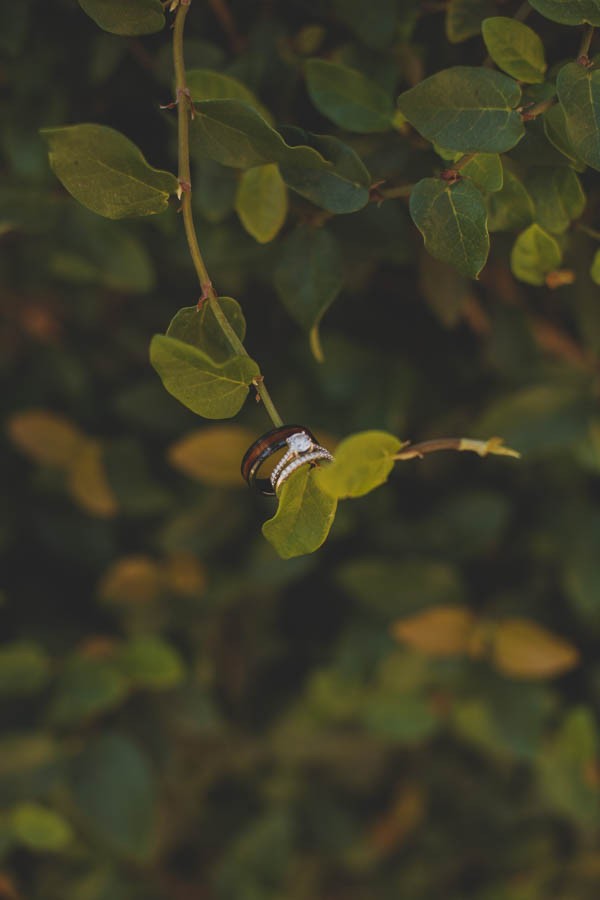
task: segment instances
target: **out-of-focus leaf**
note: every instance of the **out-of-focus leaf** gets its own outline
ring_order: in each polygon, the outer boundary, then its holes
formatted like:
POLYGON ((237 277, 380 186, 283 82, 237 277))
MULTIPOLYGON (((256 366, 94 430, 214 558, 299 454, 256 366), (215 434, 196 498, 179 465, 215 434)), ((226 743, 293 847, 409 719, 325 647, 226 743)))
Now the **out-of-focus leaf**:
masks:
POLYGON ((70 825, 59 813, 36 803, 21 803, 11 811, 12 830, 17 841, 33 851, 59 851, 65 849, 71 842, 73 838, 73 833, 70 825))
POLYGON ((429 703, 423 698, 418 697, 380 698, 376 697, 366 707, 363 718, 364 724, 367 730, 377 735, 402 744, 413 744, 427 739, 436 729, 438 721, 429 703))
POLYGON ((241 459, 256 436, 251 430, 241 426, 231 425, 209 427, 189 433, 168 449, 168 461, 178 470, 191 477, 208 484, 240 487, 244 485, 240 470, 241 459))
POLYGON ((368 493, 386 481, 395 464, 395 455, 401 448, 402 442, 393 435, 379 431, 369 431, 347 437, 336 449, 335 460, 320 470, 316 476, 319 486, 329 494, 337 499, 362 496, 368 493))
POLYGON ((446 34, 449 41, 453 43, 459 43, 480 33, 482 20, 495 14, 496 8, 492 0, 449 0, 446 10, 446 34))
POLYGON ((139 748, 129 739, 121 735, 106 732, 91 741, 73 763, 70 775, 70 782, 74 800, 88 829, 100 843, 120 856, 140 862, 149 860, 155 848, 157 835, 157 794, 154 776, 148 761, 139 748))
POLYGON ((94 440, 87 440, 78 450, 76 457, 73 461, 68 473, 68 483, 69 491, 75 502, 91 515, 106 518, 116 515, 118 508, 117 500, 109 483, 103 457, 103 451, 100 443, 94 440))
POLYGON ((167 208, 169 197, 177 192, 178 182, 173 174, 151 167, 135 144, 119 132, 106 126, 91 124, 82 124, 57 128, 46 128, 41 132, 48 144, 51 167, 68 192, 77 200, 92 211, 110 219, 151 215, 162 212, 167 208))
POLYGON ((392 627, 392 633, 396 639, 430 656, 452 656, 464 654, 468 649, 475 622, 473 614, 466 607, 454 606, 441 606, 428 609, 409 618, 396 621, 392 627))
MULTIPOLYGON (((556 85, 559 100, 564 111, 567 134, 577 155, 588 165, 600 171, 600 72, 574 62, 565 64, 558 74, 556 85)), ((596 7, 596 17, 600 25, 600 8, 596 7)))
POLYGON ((579 661, 579 652, 571 643, 535 623, 525 619, 506 619, 494 627, 492 642, 492 659, 494 664, 502 673, 512 677, 533 678, 549 678, 562 674, 577 665, 579 661))
POLYGON ((107 602, 127 606, 145 605, 156 599, 160 590, 160 567, 151 557, 139 555, 121 558, 113 563, 103 576, 98 589, 100 597, 107 602))
POLYGON ((543 167, 530 173, 527 180, 527 189, 534 202, 536 222, 544 229, 553 234, 560 234, 568 228, 572 220, 581 216, 585 207, 586 201, 579 178, 570 167, 559 167, 555 168, 543 167))
POLYGON ((361 72, 341 64, 315 58, 307 61, 305 65, 306 82, 309 95, 317 109, 337 125, 350 131, 364 133, 388 131, 393 125, 394 108, 392 99, 382 87, 365 77, 361 72))
POLYGON ((263 166, 258 166, 244 172, 240 179, 236 196, 235 207, 241 222, 248 233, 260 243, 268 243, 274 239, 284 224, 287 215, 288 205, 287 189, 276 164, 270 163, 263 166))
POLYGON ((374 0, 367 7, 362 0, 334 0, 334 7, 336 15, 353 31, 357 38, 367 46, 374 49, 381 49, 389 45, 393 37, 396 23, 397 11, 395 5, 387 0, 374 0))
POLYGON ((186 343, 165 335, 155 335, 151 343, 150 354, 151 362, 158 373, 167 391, 194 412, 207 418, 219 419, 232 417, 239 411, 248 394, 249 386, 260 374, 259 366, 247 356, 233 356, 221 364, 216 363, 202 351, 186 343))
POLYGON ((503 186, 498 192, 490 194, 487 198, 488 216, 488 227, 490 232, 501 231, 510 231, 526 227, 533 221, 534 213, 534 204, 524 184, 503 159, 503 186))
POLYGON ((592 25, 600 25, 600 7, 597 0, 532 0, 531 6, 545 17, 555 22, 570 25, 576 25, 588 23, 592 25))
POLYGON ((316 482, 314 470, 307 466, 303 466, 295 472, 285 481, 279 495, 279 504, 275 516, 264 523, 262 530, 265 537, 283 559, 287 559, 313 552, 320 547, 325 540, 333 523, 337 506, 337 501, 324 492, 316 482))
POLYGON ((535 223, 518 235, 511 252, 511 270, 518 279, 532 285, 539 286, 544 285, 546 275, 560 266, 562 255, 560 247, 555 238, 535 223))
POLYGON ((98 659, 78 655, 71 659, 66 665, 58 681, 49 711, 51 719, 55 724, 69 726, 79 724, 116 707, 124 700, 128 691, 128 684, 116 665, 109 659, 98 659))
POLYGON ((17 696, 31 694, 40 690, 47 682, 50 672, 50 663, 42 648, 35 644, 23 641, 5 645, 0 648, 0 695, 7 696, 17 696))
POLYGON ((449 149, 466 153, 475 152, 502 153, 514 147, 524 135, 524 128, 517 108, 522 94, 517 83, 507 76, 489 69, 463 66, 455 66, 432 75, 401 95, 398 101, 399 109, 417 131, 429 140, 449 149))
POLYGON ((81 7, 99 26, 106 31, 121 35, 128 35, 132 36, 149 34, 162 30, 165 23, 163 7, 159 0, 127 0, 126 4, 119 0, 78 0, 81 7))
POLYGON ((122 670, 127 678, 134 686, 156 690, 161 689, 169 689, 178 684, 183 680, 185 673, 183 662, 179 654, 172 646, 156 636, 141 636, 131 640, 124 646, 119 655, 119 662, 122 670))
POLYGON ((14 414, 7 422, 7 431, 12 442, 32 460, 45 465, 67 468, 72 464, 78 451, 84 446, 85 438, 77 427, 64 416, 45 410, 30 410, 14 414))

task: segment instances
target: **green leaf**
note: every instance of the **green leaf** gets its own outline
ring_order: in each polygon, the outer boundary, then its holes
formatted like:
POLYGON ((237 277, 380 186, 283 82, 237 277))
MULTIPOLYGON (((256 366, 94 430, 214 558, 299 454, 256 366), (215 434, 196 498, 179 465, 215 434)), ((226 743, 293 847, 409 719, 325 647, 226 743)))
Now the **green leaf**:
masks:
POLYGON ((517 144, 524 134, 524 127, 517 109, 521 99, 521 91, 517 83, 506 75, 484 68, 456 66, 434 74, 401 95, 398 100, 400 111, 419 133, 429 140, 449 149, 464 153, 475 152, 500 153, 509 150, 517 144))
POLYGON ((0 696, 19 696, 34 693, 41 689, 47 681, 50 673, 50 666, 48 658, 40 647, 34 643, 24 642, 17 642, 10 644, 5 644, 0 650, 0 696))
POLYGON ((127 678, 136 686, 154 689, 168 689, 180 683, 186 674, 181 657, 172 646, 156 636, 140 636, 130 640, 120 653, 120 663, 123 671, 127 678))
POLYGON ((283 304, 292 317, 305 331, 310 332, 319 322, 324 313, 340 292, 344 278, 342 257, 335 238, 324 228, 317 229, 300 225, 287 237, 281 249, 278 263, 274 272, 274 284, 283 304))
POLYGON ((600 801, 597 789, 590 782, 597 762, 600 743, 595 717, 591 710, 583 706, 578 706, 569 710, 559 729, 538 755, 538 774, 540 790, 550 806, 583 827, 583 834, 596 829, 600 814, 600 801))
POLYGON ((397 16, 396 4, 385 0, 372 0, 367 4, 362 0, 334 0, 334 7, 337 17, 342 20, 367 47, 377 50, 389 46, 394 36, 397 16))
POLYGON ((562 24, 573 25, 585 24, 600 25, 600 0, 530 0, 530 5, 548 19, 562 24))
POLYGON ((278 508, 275 516, 263 524, 262 533, 282 558, 287 559, 314 552, 321 546, 327 537, 334 519, 337 506, 337 501, 321 489, 315 478, 316 470, 304 465, 286 480, 280 492, 278 508))
POLYGON ((495 63, 508 74, 520 81, 531 83, 540 83, 544 81, 544 76, 547 66, 542 42, 538 35, 528 26, 512 18, 495 16, 482 21, 482 35, 489 54, 495 63))
POLYGON ((419 743, 428 738, 437 728, 438 720, 430 702, 425 698, 416 696, 400 697, 375 696, 367 706, 362 717, 363 724, 368 732, 395 742, 401 745, 409 745, 419 743))
POLYGON ((101 29, 115 34, 131 36, 149 34, 162 30, 165 24, 165 18, 162 4, 158 0, 102 0, 78 0, 81 7, 96 23, 101 29))
POLYGON ((458 43, 476 35, 480 34, 482 20, 495 13, 495 5, 493 0, 449 0, 446 11, 445 27, 448 40, 452 43, 458 43))
POLYGON ((178 181, 171 173, 153 168, 147 163, 140 150, 124 135, 106 126, 91 124, 42 129, 41 134, 48 143, 50 165, 65 188, 75 199, 94 212, 111 219, 155 214, 166 210, 170 195, 177 193, 178 181))
POLYGON ((535 223, 518 236, 512 248, 510 262, 512 271, 516 278, 529 284, 540 286, 544 284, 547 273, 559 267, 562 259, 562 254, 556 239, 535 223))
POLYGON ((52 722, 61 725, 70 725, 82 722, 116 707, 127 695, 128 687, 125 679, 110 660, 77 656, 68 662, 59 678, 55 694, 50 704, 49 713, 52 722))
POLYGON ((564 111, 567 134, 576 153, 584 163, 600 171, 600 70, 587 68, 576 63, 568 63, 559 72, 556 83, 558 97, 564 111))
POLYGON ((283 225, 287 216, 288 204, 287 190, 276 163, 270 163, 263 166, 258 166, 245 171, 240 179, 236 196, 235 207, 241 222, 247 232, 260 243, 268 243, 274 239, 283 225))
POLYGON ((454 266, 462 274, 477 278, 487 259, 489 248, 489 237, 487 229, 487 213, 482 196, 476 187, 467 180, 461 180, 453 184, 434 178, 425 178, 416 184, 410 195, 410 213, 415 224, 423 236, 426 248, 431 255, 454 266))
POLYGON ((501 157, 497 154, 488 154, 478 153, 461 168, 461 175, 469 177, 477 187, 483 191, 490 192, 495 192, 501 190, 503 185, 503 171, 501 157))
POLYGON ((186 74, 188 88, 195 103, 206 100, 238 100, 254 108, 267 123, 271 124, 271 117, 269 112, 260 102, 249 88, 235 77, 207 68, 189 70, 186 74))
MULTIPOLYGON (((210 304, 205 302, 200 306, 186 307, 179 310, 171 321, 166 332, 167 336, 184 342, 200 350, 217 363, 223 362, 235 355, 214 314, 210 304)), ((246 333, 246 322, 239 303, 235 299, 228 297, 219 297, 218 302, 230 325, 242 343, 246 333)))
POLYGON ((572 220, 578 218, 584 211, 586 200, 578 177, 571 167, 541 167, 528 173, 527 188, 535 204, 535 220, 543 229, 554 234, 560 234, 568 228, 572 220))
POLYGON ((337 63, 315 58, 307 61, 305 67, 307 89, 311 99, 318 110, 337 125, 347 130, 360 133, 366 133, 388 131, 393 127, 394 108, 392 99, 381 86, 370 80, 359 71, 337 63))
POLYGON ((117 734, 106 733, 91 741, 73 763, 70 780, 73 797, 89 829, 98 841, 117 854, 141 862, 149 859, 155 847, 157 822, 157 801, 154 777, 147 759, 132 741, 117 734))
POLYGON ((600 285, 600 250, 597 250, 594 255, 592 263, 590 269, 590 276, 596 285, 600 285))
POLYGON ((327 169, 331 167, 318 152, 308 147, 289 147, 278 132, 273 129, 254 109, 241 101, 231 100, 209 100, 196 103, 196 114, 190 125, 190 140, 194 152, 208 157, 226 166, 244 169, 275 162, 308 167, 327 169))
POLYGON ((70 825, 60 814, 36 803, 27 802, 19 805, 13 809, 10 816, 12 829, 16 840, 31 850, 41 852, 62 850, 70 844, 73 838, 73 833, 70 825))
POLYGON ((335 460, 317 473, 316 480, 320 487, 334 498, 339 499, 363 496, 387 481, 387 479, 395 464, 394 456, 400 450, 402 443, 398 438, 385 432, 372 430, 356 434, 344 439, 336 449, 335 460))
POLYGON ((579 157, 574 149, 570 138, 567 131, 566 118, 564 110, 560 103, 556 103, 543 114, 543 124, 545 135, 552 145, 556 149, 569 160, 578 171, 583 171, 585 165, 579 157))
POLYGON ((289 145, 293 147, 300 145, 310 146, 323 156, 332 165, 328 168, 310 168, 306 166, 284 163, 280 165, 281 174, 287 185, 299 194, 322 208, 335 214, 352 213, 362 208, 369 202, 370 175, 359 156, 346 144, 334 136, 313 134, 292 126, 282 129, 283 136, 289 145))
POLYGON ((534 220, 534 204, 523 183, 504 158, 503 163, 503 184, 501 190, 487 196, 488 218, 488 227, 490 232, 501 231, 510 231, 524 228, 534 220))
POLYGON ((213 419, 229 418, 237 413, 247 397, 250 383, 261 374, 258 365, 247 356, 233 356, 222 363, 217 363, 199 349, 181 341, 165 335, 154 335, 150 348, 150 360, 160 377, 166 390, 187 407, 199 415, 213 419))

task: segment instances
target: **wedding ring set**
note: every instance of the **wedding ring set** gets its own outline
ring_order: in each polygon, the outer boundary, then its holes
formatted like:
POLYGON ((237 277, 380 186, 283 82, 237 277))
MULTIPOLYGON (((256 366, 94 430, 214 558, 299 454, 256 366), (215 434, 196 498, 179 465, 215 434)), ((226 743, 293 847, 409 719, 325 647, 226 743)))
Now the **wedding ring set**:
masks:
POLYGON ((333 460, 332 454, 318 443, 308 428, 296 425, 287 425, 269 431, 254 442, 244 455, 241 466, 242 476, 250 486, 255 488, 261 493, 267 495, 276 495, 283 484, 293 472, 305 464, 316 465, 320 462, 333 460), (267 460, 282 449, 286 451, 277 463, 268 478, 259 477, 259 471, 267 460))

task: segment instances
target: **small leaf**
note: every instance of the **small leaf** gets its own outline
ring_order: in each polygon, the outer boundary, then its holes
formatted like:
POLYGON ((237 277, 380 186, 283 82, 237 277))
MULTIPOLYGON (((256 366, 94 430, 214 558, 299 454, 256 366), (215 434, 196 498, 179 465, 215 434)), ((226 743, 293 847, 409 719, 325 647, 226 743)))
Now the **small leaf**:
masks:
POLYGON ((167 391, 194 412, 207 418, 219 419, 232 417, 238 412, 247 397, 250 383, 261 374, 258 365, 247 356, 233 356, 221 364, 216 363, 202 351, 182 341, 163 335, 155 335, 152 340, 150 350, 151 363, 158 373, 167 391))
POLYGON ((505 620, 496 625, 493 632, 491 653, 493 663, 502 673, 512 677, 535 678, 550 678, 564 673, 579 664, 579 654, 576 648, 567 641, 533 622, 523 619, 516 618, 505 620))
POLYGON ((347 130, 362 133, 380 132, 390 130, 393 122, 394 108, 392 99, 381 86, 370 80, 359 71, 337 63, 315 58, 307 61, 305 67, 307 89, 312 101, 318 110, 337 125, 347 130))
POLYGON ((337 499, 363 496, 387 481, 387 479, 395 464, 395 454, 400 450, 402 443, 398 438, 385 432, 372 430, 359 433, 344 439, 336 449, 335 460, 317 473, 316 480, 321 488, 337 499))
POLYGON ((494 15, 495 7, 493 0, 449 0, 446 11, 446 36, 451 43, 458 43, 481 33, 481 21, 489 16, 494 15))
POLYGON ((530 5, 548 19, 562 24, 573 25, 585 24, 600 25, 600 3, 596 0, 530 0, 530 5))
POLYGON ((68 488, 72 497, 84 510, 92 515, 104 518, 115 516, 118 510, 117 500, 108 480, 103 457, 103 449, 99 442, 94 440, 87 440, 79 449, 77 455, 69 469, 68 476, 68 488))
POLYGON ((372 0, 367 4, 362 0, 334 0, 334 7, 336 15, 353 31, 357 38, 370 48, 377 50, 387 47, 391 42, 395 32, 397 13, 394 2, 390 4, 389 0, 372 0))
POLYGON ((398 620, 392 626, 392 634, 396 639, 429 656, 436 657, 448 657, 465 654, 468 650, 476 620, 470 610, 462 606, 437 606, 405 619, 398 620))
POLYGON ((401 95, 398 100, 399 109, 417 131, 429 140, 449 149, 463 153, 476 152, 499 153, 509 150, 517 144, 524 134, 524 127, 516 107, 520 104, 521 92, 517 83, 506 75, 484 68, 458 66, 436 73, 401 95))
POLYGON ((130 640, 118 656, 122 671, 134 686, 155 689, 168 689, 180 683, 185 678, 185 671, 182 659, 179 654, 172 646, 156 636, 140 636, 130 640))
POLYGON ((235 207, 241 222, 247 232, 260 243, 268 243, 274 239, 285 222, 288 208, 288 197, 286 187, 276 164, 270 163, 263 166, 258 166, 244 172, 240 179, 236 196, 235 207))
POLYGON ((516 278, 526 283, 539 286, 544 285, 546 274, 560 266, 562 254, 556 239, 534 223, 517 237, 511 252, 511 269, 516 278))
POLYGON ((337 506, 337 501, 321 490, 315 479, 316 470, 304 465, 286 480, 280 492, 278 509, 275 516, 263 524, 262 533, 282 558, 287 559, 314 552, 321 546, 327 537, 334 519, 337 506))
POLYGON ((98 841, 121 856, 140 862, 149 860, 156 845, 157 815, 157 794, 154 776, 147 759, 133 742, 117 734, 105 733, 91 741, 73 763, 70 780, 74 800, 89 829, 98 841))
POLYGON ((482 24, 482 35, 489 54, 495 63, 508 74, 520 81, 530 83, 540 83, 544 81, 544 76, 547 66, 545 60, 543 45, 539 37, 530 27, 515 19, 501 16, 486 18, 482 24))
POLYGON ((162 30, 165 24, 165 18, 162 5, 159 0, 111 0, 79 0, 80 7, 104 30, 119 35, 133 36, 149 34, 162 30))
POLYGON ((85 440, 84 435, 66 417, 44 410, 28 410, 14 415, 8 420, 7 429, 11 441, 32 460, 44 465, 68 468, 85 440))
POLYGON ((42 649, 37 644, 26 642, 16 642, 11 644, 5 644, 0 650, 0 696, 18 696, 36 693, 44 686, 50 676, 50 666, 49 661, 42 649))
POLYGON ((460 170, 462 175, 471 178, 475 185, 483 191, 496 192, 501 190, 503 185, 503 171, 501 159, 498 154, 490 154, 478 153, 465 165, 460 170))
POLYGON ((126 697, 128 690, 127 682, 110 659, 99 659, 77 655, 68 662, 59 678, 55 694, 50 704, 49 713, 52 723, 60 725, 77 725, 118 706, 126 697))
POLYGON ((33 851, 41 852, 60 851, 69 845, 73 839, 73 833, 70 825, 60 814, 36 803, 27 802, 19 805, 12 810, 10 818, 13 834, 17 841, 33 851))
POLYGON ((243 487, 244 483, 240 471, 240 463, 245 452, 255 438, 255 434, 249 429, 234 425, 209 427, 191 432, 170 447, 168 451, 168 458, 171 465, 188 476, 207 484, 231 487, 243 487))
POLYGON ((487 229, 487 214, 483 199, 477 188, 465 179, 450 185, 441 179, 425 178, 418 182, 412 190, 410 198, 410 212, 414 222, 423 236, 426 248, 431 255, 454 266, 461 273, 476 279, 485 264, 489 251, 489 237, 487 229))
POLYGON ((290 314, 306 332, 310 332, 320 321, 324 313, 340 292, 344 281, 342 257, 336 240, 325 228, 316 229, 301 225, 296 228, 286 239, 281 248, 279 259, 274 272, 274 284, 283 304, 290 314))
POLYGON ((238 100, 254 108, 264 120, 271 124, 271 117, 269 112, 260 102, 249 88, 235 77, 207 68, 190 70, 186 73, 187 85, 193 101, 198 102, 206 100, 238 100))
POLYGON ((544 166, 530 172, 527 181, 527 189, 534 202, 536 222, 545 230, 558 235, 568 229, 573 219, 579 218, 584 211, 586 200, 577 174, 568 166, 552 168, 544 166))
POLYGON ((503 184, 501 190, 488 196, 487 200, 488 212, 488 227, 490 232, 501 231, 511 231, 525 227, 533 221, 534 213, 534 203, 523 184, 504 158, 503 163, 503 184))
MULTIPOLYGON (((574 150, 583 162, 595 169, 600 170, 600 70, 587 68, 577 63, 568 63, 559 70, 556 84, 559 101, 564 111, 566 130, 574 150)), ((600 24, 600 7, 598 13, 598 24, 600 24)))
POLYGON ((137 146, 122 134, 106 126, 91 124, 42 129, 41 133, 48 143, 50 165, 65 188, 75 199, 94 212, 111 219, 150 215, 162 212, 167 208, 169 197, 177 192, 179 182, 171 173, 153 168, 148 164, 137 146))
POLYGON ((160 566, 151 558, 146 556, 139 555, 124 557, 114 562, 104 574, 98 589, 99 595, 103 601, 111 603, 135 606, 150 603, 158 597, 160 590, 160 566))
MULTIPOLYGON (((167 336, 184 342, 200 350, 208 356, 215 362, 223 362, 235 355, 220 325, 215 316, 210 303, 205 302, 200 306, 186 307, 179 310, 171 321, 166 332, 167 336)), ((231 297, 219 297, 217 301, 232 328, 242 343, 246 333, 246 322, 239 303, 231 297)))
POLYGON ((289 146, 311 146, 331 164, 328 168, 310 168, 304 165, 283 162, 280 166, 282 176, 287 185, 299 194, 322 208, 335 214, 352 213, 362 208, 369 202, 370 175, 360 158, 353 149, 334 136, 313 134, 302 129, 293 127, 282 128, 282 133, 289 146))

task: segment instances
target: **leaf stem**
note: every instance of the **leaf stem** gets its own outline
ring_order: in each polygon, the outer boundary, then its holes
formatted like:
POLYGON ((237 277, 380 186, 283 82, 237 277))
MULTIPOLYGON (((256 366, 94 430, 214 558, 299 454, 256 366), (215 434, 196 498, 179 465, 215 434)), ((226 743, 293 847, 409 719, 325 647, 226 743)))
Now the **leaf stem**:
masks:
MULTIPOLYGON (((249 355, 240 339, 230 324, 219 303, 217 293, 212 284, 199 246, 193 218, 189 139, 190 120, 194 113, 192 101, 186 80, 183 44, 185 20, 192 0, 180 0, 176 11, 173 32, 173 54, 176 88, 176 102, 178 114, 178 178, 181 194, 181 207, 185 232, 191 257, 196 271, 202 292, 200 302, 207 301, 214 316, 235 354, 243 356, 249 355)), ((275 427, 280 427, 283 422, 272 400, 261 375, 253 383, 266 411, 275 427)))
POLYGON ((476 452, 481 457, 489 455, 497 455, 510 456, 514 458, 520 458, 520 454, 516 451, 504 446, 501 438, 494 437, 486 441, 476 440, 465 438, 441 438, 407 446, 394 456, 394 460, 405 460, 420 458, 429 453, 445 450, 476 452))
POLYGON ((594 34, 594 26, 590 25, 586 25, 583 34, 578 56, 578 61, 585 65, 589 65, 589 60, 588 56, 591 44, 594 34))

